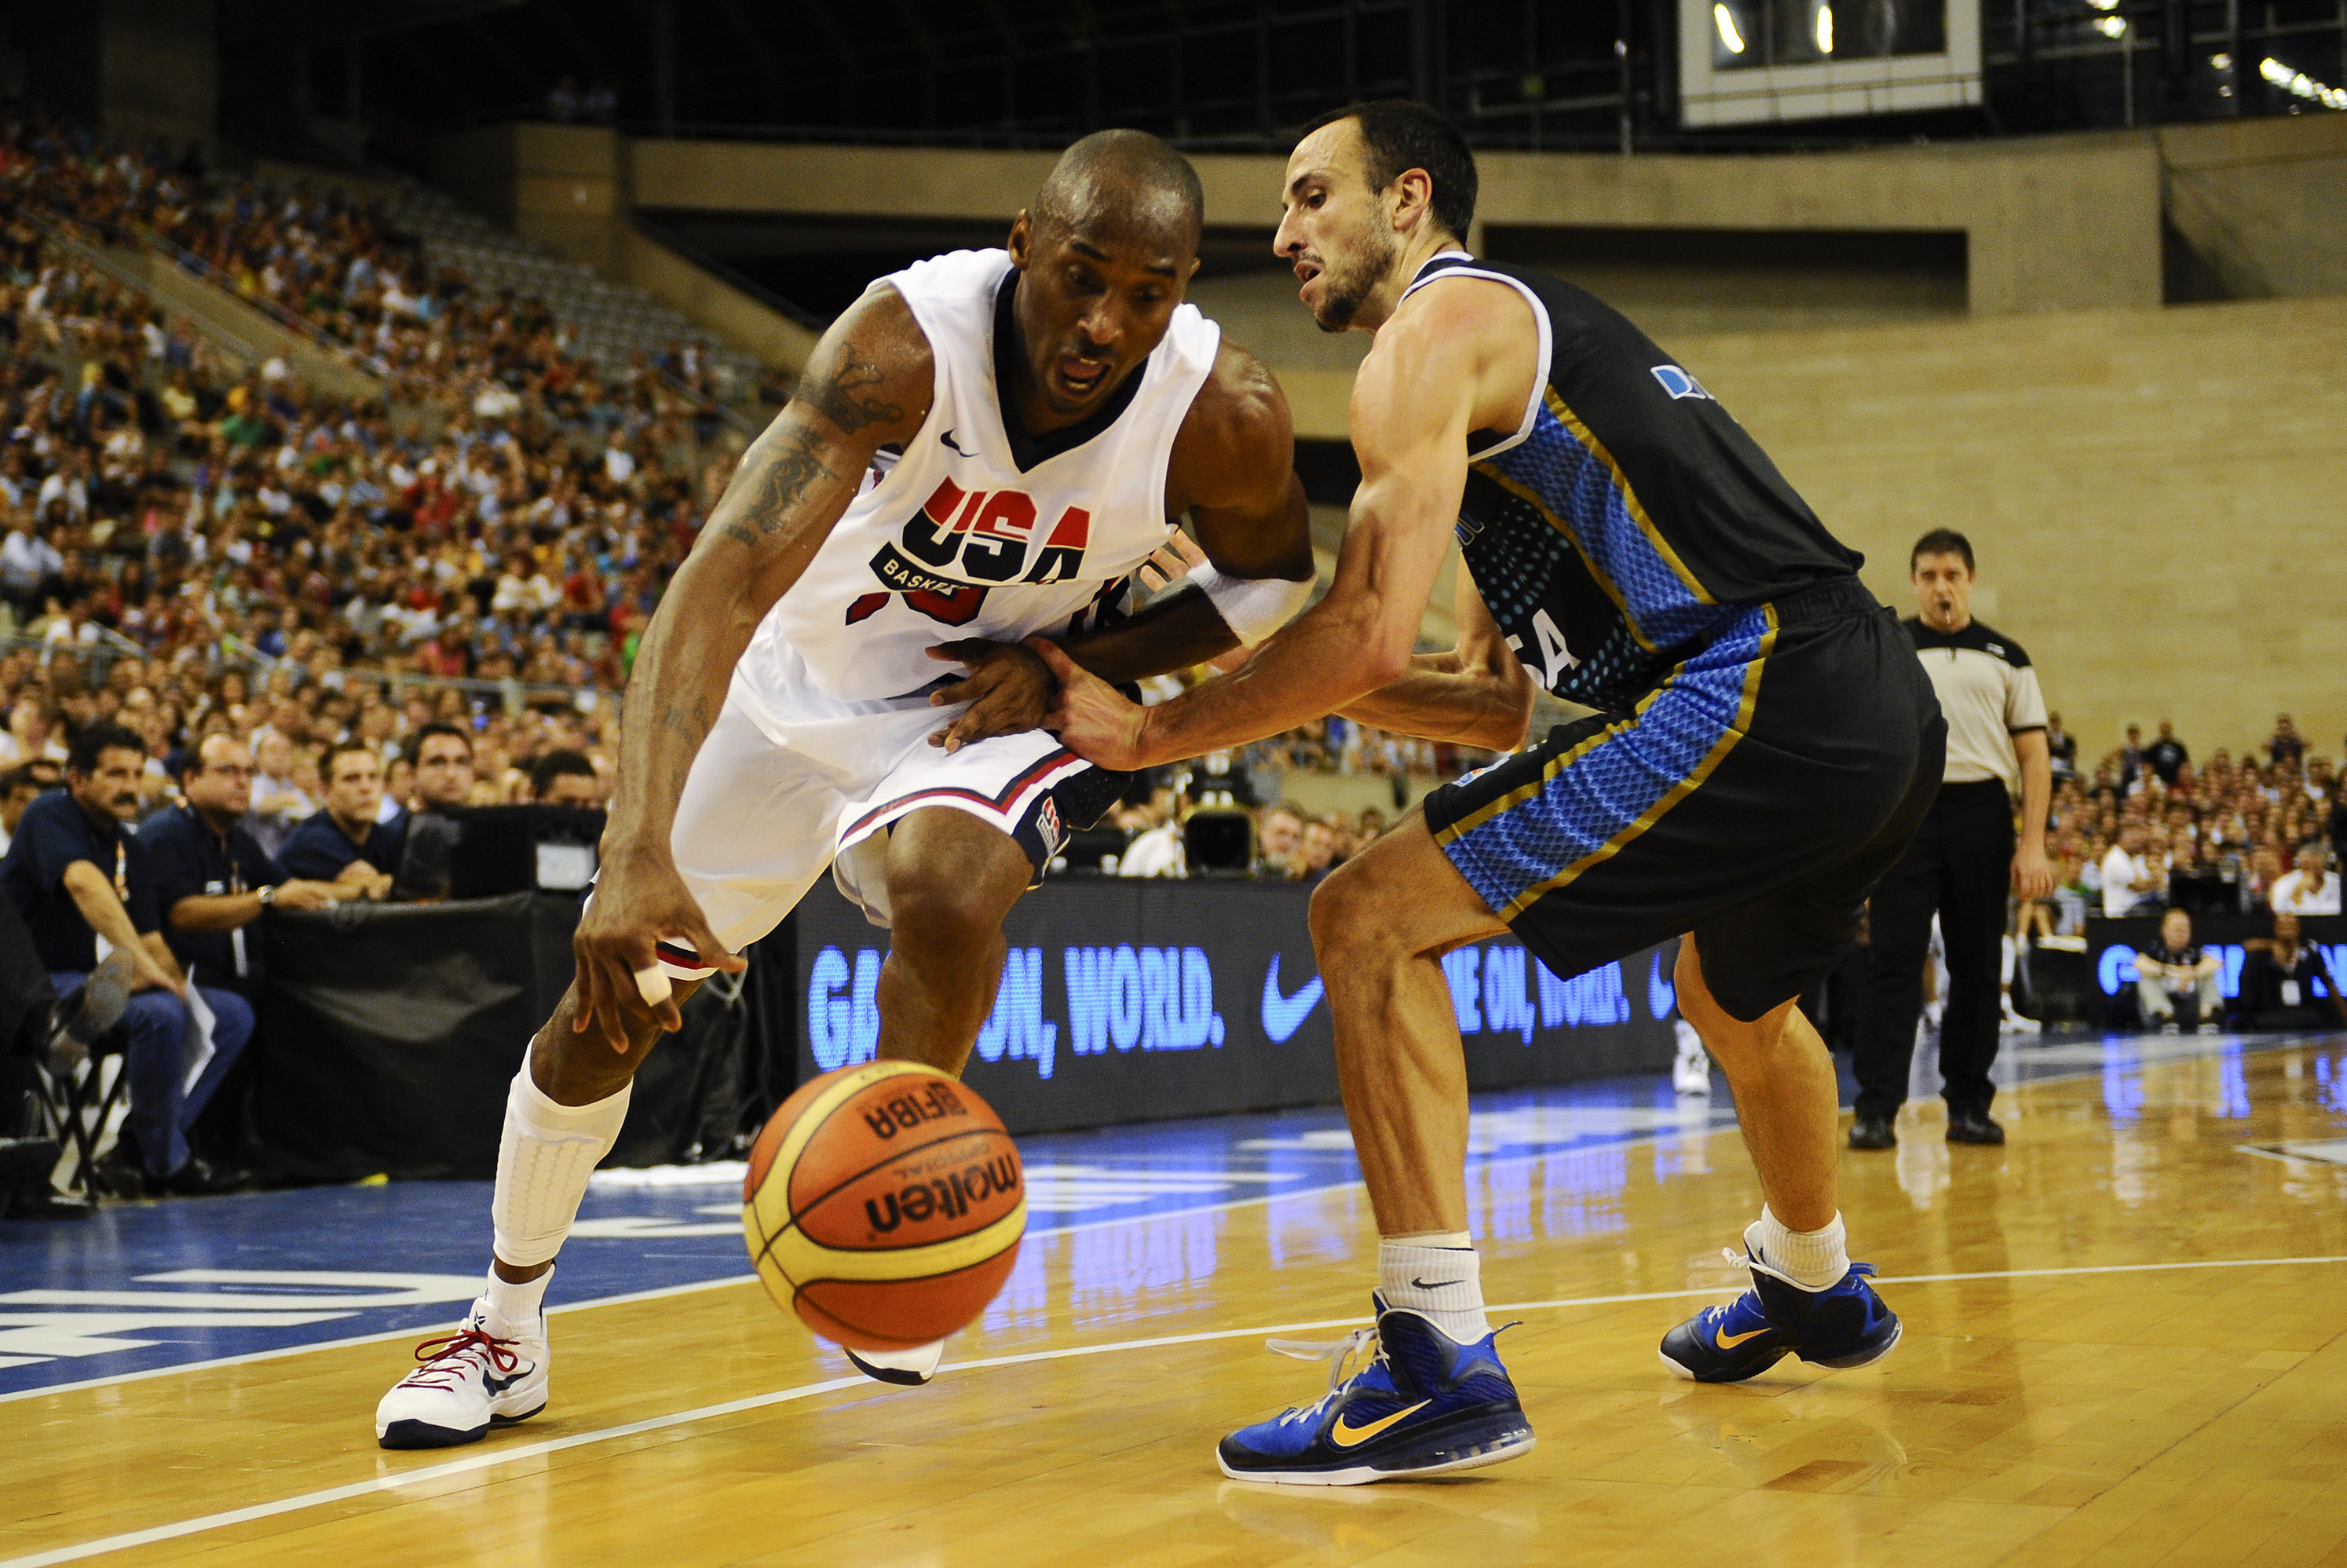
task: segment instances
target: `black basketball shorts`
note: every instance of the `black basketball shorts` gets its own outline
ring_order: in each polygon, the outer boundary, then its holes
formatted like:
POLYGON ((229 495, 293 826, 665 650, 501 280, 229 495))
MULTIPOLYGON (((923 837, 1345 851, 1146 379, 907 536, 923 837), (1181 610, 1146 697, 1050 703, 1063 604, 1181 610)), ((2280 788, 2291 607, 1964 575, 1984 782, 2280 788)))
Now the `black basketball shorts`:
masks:
POLYGON ((1437 789, 1424 803, 1429 828, 1466 880, 1551 971, 1567 978, 1686 932, 1696 935, 1705 983, 1729 1014, 1749 1021, 1813 986, 1840 962, 1874 884, 1899 858, 1930 807, 1942 778, 1946 728, 1929 683, 1898 620, 1853 579, 1838 579, 1749 610, 1710 645, 1689 656, 1625 718, 1585 720, 1554 728, 1542 745, 1437 789))

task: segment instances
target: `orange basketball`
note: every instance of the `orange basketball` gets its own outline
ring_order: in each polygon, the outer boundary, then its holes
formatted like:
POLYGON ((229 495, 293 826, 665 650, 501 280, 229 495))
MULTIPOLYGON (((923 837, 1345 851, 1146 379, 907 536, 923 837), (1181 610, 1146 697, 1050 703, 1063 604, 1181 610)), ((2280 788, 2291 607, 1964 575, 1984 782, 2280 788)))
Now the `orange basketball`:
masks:
POLYGON ((780 1107, 752 1146, 744 1184, 743 1227, 750 1255, 769 1294, 821 1337, 860 1350, 900 1349, 943 1338, 973 1320, 998 1293, 1015 1262, 1027 1218, 1019 1152, 996 1113, 970 1089, 929 1066, 886 1060, 831 1071, 803 1085, 780 1107))

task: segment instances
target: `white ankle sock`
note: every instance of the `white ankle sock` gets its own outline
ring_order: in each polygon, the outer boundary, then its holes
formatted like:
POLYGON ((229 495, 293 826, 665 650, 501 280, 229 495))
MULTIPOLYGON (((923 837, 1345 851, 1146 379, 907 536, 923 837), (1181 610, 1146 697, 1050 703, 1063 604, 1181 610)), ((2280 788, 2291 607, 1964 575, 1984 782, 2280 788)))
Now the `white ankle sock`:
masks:
POLYGON ((487 1329, 503 1338, 537 1331, 542 1322, 543 1299, 553 1272, 552 1268, 531 1280, 519 1283, 506 1281, 491 1267, 484 1296, 487 1310, 487 1329))
POLYGON ((1845 1225, 1838 1212, 1827 1227, 1809 1232, 1791 1231, 1765 1205, 1760 1218, 1747 1228, 1744 1238, 1750 1253, 1804 1289, 1815 1292, 1826 1290, 1840 1283, 1849 1271, 1845 1225))
POLYGON ((585 1106, 570 1107, 555 1102, 534 1083, 527 1058, 509 1091, 492 1206, 497 1256, 507 1263, 524 1266, 553 1260, 571 1225, 593 1170, 615 1143, 629 1104, 630 1088, 585 1106))
POLYGON ((1378 1250, 1379 1289, 1388 1306, 1414 1311, 1430 1319, 1456 1343, 1472 1344, 1492 1332, 1485 1315, 1480 1279, 1480 1258, 1467 1232, 1423 1233, 1381 1239, 1378 1250))

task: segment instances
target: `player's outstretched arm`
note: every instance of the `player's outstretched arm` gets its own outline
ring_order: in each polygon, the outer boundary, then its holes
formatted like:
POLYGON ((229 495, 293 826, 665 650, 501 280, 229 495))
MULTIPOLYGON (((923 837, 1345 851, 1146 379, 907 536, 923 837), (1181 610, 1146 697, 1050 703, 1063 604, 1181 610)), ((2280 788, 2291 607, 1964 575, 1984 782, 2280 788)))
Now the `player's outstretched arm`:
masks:
POLYGON ((1108 767, 1138 768, 1261 739, 1337 711, 1408 672, 1420 620, 1449 543, 1465 479, 1467 436, 1486 396, 1488 323, 1474 318, 1480 302, 1450 289, 1429 291, 1386 326, 1357 378, 1348 420, 1362 474, 1332 587, 1321 602, 1268 641, 1244 668, 1152 709, 1134 707, 1055 648, 1036 645, 1063 682, 1048 725, 1077 753, 1108 767))
MULTIPOLYGON (((1212 597, 1194 570, 1190 584, 1110 628, 1060 641, 1076 664, 1114 684, 1195 666, 1245 644, 1259 643, 1303 606, 1315 575, 1307 499, 1294 470, 1293 424, 1286 397, 1269 371, 1245 349, 1225 342, 1176 436, 1167 468, 1167 515, 1185 515, 1212 574, 1212 597)), ((1039 724, 1058 686, 1037 654, 1024 647, 975 640, 941 645, 931 655, 967 665, 970 677, 932 696, 938 706, 967 702, 969 706, 930 741, 949 750, 996 734, 1030 731, 1039 724)))
POLYGON ((1430 740, 1509 753, 1522 744, 1531 719, 1534 691, 1530 674, 1506 641, 1462 561, 1457 575, 1455 609, 1460 641, 1450 651, 1413 655, 1409 668, 1399 679, 1339 710, 1345 716, 1388 731, 1430 740))
POLYGON ((676 872, 670 850, 671 830, 691 764, 721 711, 735 664, 767 610, 798 579, 850 503, 877 450, 917 434, 933 398, 934 367, 929 347, 901 295, 885 287, 867 293, 826 332, 811 356, 795 396, 751 446, 645 630, 628 689, 618 784, 601 847, 602 876, 575 941, 579 992, 575 1027, 583 1033, 591 1022, 624 1050, 623 1018, 655 1016, 667 1030, 679 1027, 674 1002, 646 1005, 632 977, 655 963, 654 943, 664 935, 688 938, 708 963, 733 971, 742 967, 715 937, 676 872))

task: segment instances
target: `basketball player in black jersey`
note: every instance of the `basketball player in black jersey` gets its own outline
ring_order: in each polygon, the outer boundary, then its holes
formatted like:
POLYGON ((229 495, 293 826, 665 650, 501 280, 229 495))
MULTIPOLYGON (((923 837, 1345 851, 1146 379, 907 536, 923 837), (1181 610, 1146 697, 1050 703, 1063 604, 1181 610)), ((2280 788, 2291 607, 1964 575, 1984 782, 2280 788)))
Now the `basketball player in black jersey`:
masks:
POLYGON ((1847 1255, 1837 1201, 1838 1097, 1829 1055, 1793 1000, 1841 959, 1870 886, 1901 852, 1938 787, 1944 726, 1897 621, 1857 581, 1860 557, 1839 543, 1702 384, 1618 314, 1574 286, 1467 255, 1477 173, 1457 129, 1421 106, 1385 102, 1342 110, 1310 128, 1289 159, 1278 245, 1321 326, 1373 333, 1348 415, 1362 474, 1332 591, 1231 675, 1145 711, 1048 650, 1064 689, 1050 723, 1077 753, 1111 767, 1141 767, 1270 735, 1332 711, 1403 733, 1506 751, 1522 743, 1535 683, 1600 713, 1443 789, 1317 890, 1311 925, 1334 1015, 1343 1096, 1381 1235, 1377 1327, 1341 1348, 1378 1351, 1322 1399, 1225 1438, 1218 1460, 1230 1476, 1329 1485, 1460 1470, 1515 1457, 1533 1440, 1485 1319, 1462 1181, 1469 1095, 1442 952, 1511 930, 1555 974, 1568 977, 1679 935, 1679 1007, 1727 1074, 1767 1204, 1745 1235, 1754 1288, 1670 1331, 1661 1355, 1676 1373, 1709 1382, 1748 1378, 1788 1353, 1830 1368, 1866 1365, 1894 1346, 1900 1325, 1847 1255), (1412 655, 1422 610, 1454 532, 1464 551, 1453 651, 1412 655))

